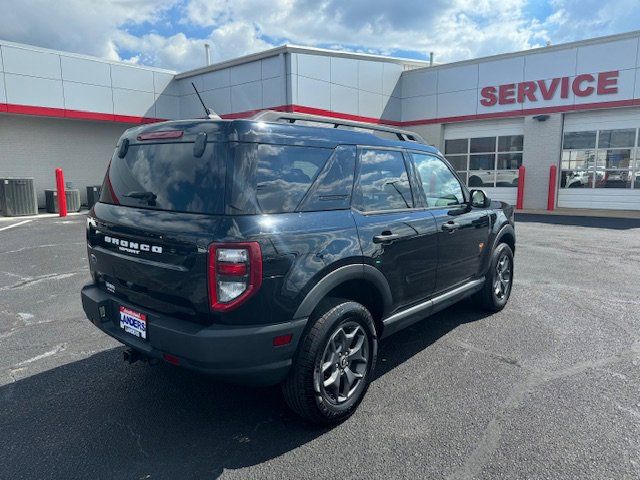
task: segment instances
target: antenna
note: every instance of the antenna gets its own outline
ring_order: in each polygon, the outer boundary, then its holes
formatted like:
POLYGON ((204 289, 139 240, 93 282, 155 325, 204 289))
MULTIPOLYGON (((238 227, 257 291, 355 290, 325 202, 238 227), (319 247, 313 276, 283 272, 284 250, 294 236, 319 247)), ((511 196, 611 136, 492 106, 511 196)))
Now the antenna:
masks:
POLYGON ((195 82, 191 82, 193 88, 201 104, 205 111, 205 115, 210 119, 220 119, 222 118, 213 111, 206 106, 197 89, 194 83, 195 82))

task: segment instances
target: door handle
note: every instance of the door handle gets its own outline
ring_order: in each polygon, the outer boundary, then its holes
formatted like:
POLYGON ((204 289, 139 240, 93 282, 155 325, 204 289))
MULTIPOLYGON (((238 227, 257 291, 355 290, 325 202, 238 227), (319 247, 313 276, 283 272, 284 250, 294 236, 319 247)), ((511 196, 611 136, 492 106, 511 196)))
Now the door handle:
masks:
POLYGON ((443 224, 442 225, 442 230, 450 233, 454 233, 456 230, 460 228, 459 224, 453 221, 450 221, 443 224))
POLYGON ((375 235, 373 238, 373 243, 378 244, 386 244, 398 239, 401 238, 399 234, 393 234, 390 232, 387 233, 383 232, 383 233, 379 235, 375 235))

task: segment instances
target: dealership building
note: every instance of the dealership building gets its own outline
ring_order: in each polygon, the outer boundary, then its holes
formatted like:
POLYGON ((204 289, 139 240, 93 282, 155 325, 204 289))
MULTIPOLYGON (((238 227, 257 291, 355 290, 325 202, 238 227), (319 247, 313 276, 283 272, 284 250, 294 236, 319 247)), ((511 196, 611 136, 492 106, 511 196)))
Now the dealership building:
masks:
POLYGON ((640 119, 640 31, 624 34, 445 64, 430 65, 420 61, 286 45, 263 52, 180 73, 0 41, 0 177, 33 177, 40 206, 44 205, 44 190, 55 187, 54 169, 62 166, 66 179, 79 188, 100 184, 117 139, 125 129, 140 123, 169 119, 202 118, 204 113, 191 84, 195 83, 205 103, 224 118, 245 118, 261 110, 271 109, 396 126, 419 133, 431 144, 439 147, 468 186, 484 188, 491 197, 515 203, 519 183, 524 184, 523 208, 546 209, 550 195, 554 207, 580 209, 640 210, 640 154, 638 150, 640 119), (550 174, 553 165, 558 170, 555 182, 550 174), (518 178, 524 165, 525 179, 518 178))

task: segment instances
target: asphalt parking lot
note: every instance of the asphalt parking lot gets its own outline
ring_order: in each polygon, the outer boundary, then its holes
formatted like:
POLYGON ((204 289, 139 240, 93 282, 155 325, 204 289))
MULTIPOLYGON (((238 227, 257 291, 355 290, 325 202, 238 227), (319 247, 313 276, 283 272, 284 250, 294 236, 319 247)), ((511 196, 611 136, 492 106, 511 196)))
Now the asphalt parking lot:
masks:
POLYGON ((317 429, 304 424, 285 408, 278 389, 251 389, 221 384, 207 377, 168 366, 127 365, 122 360, 122 348, 84 319, 79 297, 80 287, 89 280, 84 249, 84 216, 36 220, 7 229, 16 222, 0 221, 0 479, 93 478, 153 479, 162 478, 452 478, 640 478, 640 223, 632 220, 572 219, 573 225, 540 223, 541 217, 529 217, 517 225, 516 279, 511 300, 505 311, 488 317, 465 305, 457 305, 394 336, 382 345, 375 380, 357 413, 345 423, 333 429, 317 429))

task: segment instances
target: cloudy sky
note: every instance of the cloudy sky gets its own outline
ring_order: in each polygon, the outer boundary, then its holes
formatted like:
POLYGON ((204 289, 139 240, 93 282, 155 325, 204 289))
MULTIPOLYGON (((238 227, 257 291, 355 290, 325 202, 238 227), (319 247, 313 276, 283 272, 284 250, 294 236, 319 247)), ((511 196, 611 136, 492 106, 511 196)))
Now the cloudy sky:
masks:
POLYGON ((553 44, 640 29, 640 0, 222 0, 0 0, 0 39, 183 71, 204 63, 204 42, 211 43, 213 60, 218 61, 288 43, 425 59, 433 50, 439 63, 542 46, 549 40, 553 44))

